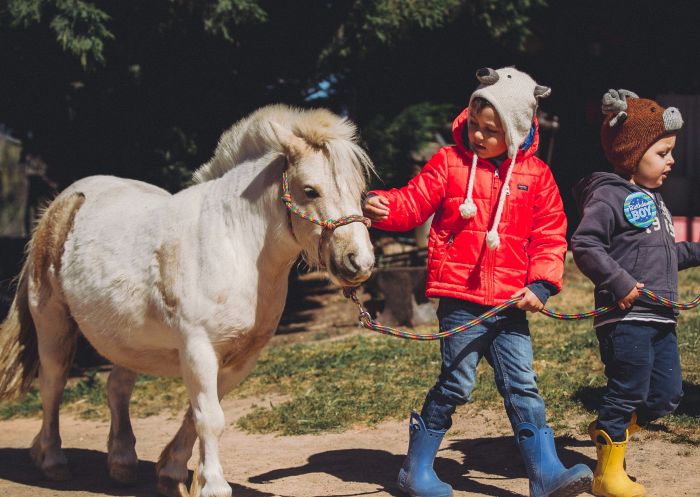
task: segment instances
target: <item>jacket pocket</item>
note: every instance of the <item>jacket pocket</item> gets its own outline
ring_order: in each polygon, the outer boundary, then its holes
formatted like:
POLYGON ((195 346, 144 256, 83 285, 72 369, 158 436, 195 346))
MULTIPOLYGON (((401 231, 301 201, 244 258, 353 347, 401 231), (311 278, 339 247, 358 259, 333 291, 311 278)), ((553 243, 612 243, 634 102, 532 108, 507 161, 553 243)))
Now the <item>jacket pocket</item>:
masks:
POLYGON ((444 253, 441 258, 438 269, 437 278, 438 282, 442 280, 443 269, 447 260, 449 256, 450 249, 452 248, 456 234, 455 233, 451 233, 448 238, 445 245, 444 253))
POLYGON ((638 247, 634 255, 634 263, 631 268, 630 273, 638 282, 644 283, 653 286, 653 282, 649 280, 649 275, 657 271, 665 276, 669 268, 666 255, 666 248, 662 245, 654 245, 652 246, 642 246, 638 247), (664 255, 661 257, 657 256, 660 253, 664 255))
POLYGON ((508 221, 509 228, 509 232, 515 233, 519 233, 520 235, 529 234, 532 226, 533 217, 532 214, 532 205, 529 203, 527 198, 517 198, 507 197, 506 204, 504 207, 504 214, 503 219, 508 221))

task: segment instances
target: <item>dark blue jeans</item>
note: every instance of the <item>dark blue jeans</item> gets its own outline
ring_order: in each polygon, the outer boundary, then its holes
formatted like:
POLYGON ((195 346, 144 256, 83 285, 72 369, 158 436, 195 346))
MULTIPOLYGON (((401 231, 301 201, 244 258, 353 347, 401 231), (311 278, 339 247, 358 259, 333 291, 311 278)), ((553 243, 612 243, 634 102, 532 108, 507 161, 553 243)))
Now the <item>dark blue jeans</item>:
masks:
MULTIPOLYGON (((468 330, 441 340, 442 367, 436 383, 427 395, 421 413, 428 428, 435 430, 448 429, 452 423, 452 416, 457 406, 468 402, 477 378, 477 366, 484 355, 493 369, 497 387, 504 400, 504 404, 513 429, 520 423, 529 422, 540 428, 546 425, 544 402, 538 392, 535 373, 532 366, 532 349, 528 324, 524 311, 509 309, 468 330)), ((456 299, 442 298, 437 313, 442 331, 464 324, 491 308, 456 299)))
POLYGON ((673 412, 677 408, 683 394, 681 370, 675 325, 671 323, 656 323, 650 322, 621 321, 602 326, 596 330, 599 343, 601 359, 605 365, 605 374, 608 379, 607 386, 598 414, 597 428, 605 430, 614 441, 625 441, 625 432, 633 412, 637 413, 638 424, 642 425, 673 412))

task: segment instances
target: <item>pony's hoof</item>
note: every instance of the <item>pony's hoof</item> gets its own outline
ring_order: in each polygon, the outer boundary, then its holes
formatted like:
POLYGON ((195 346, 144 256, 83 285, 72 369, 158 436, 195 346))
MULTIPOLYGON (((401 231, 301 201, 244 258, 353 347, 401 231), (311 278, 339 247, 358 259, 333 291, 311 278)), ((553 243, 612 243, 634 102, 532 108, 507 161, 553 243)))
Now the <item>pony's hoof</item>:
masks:
POLYGON ((157 490, 158 494, 167 497, 189 497, 185 483, 166 476, 158 476, 157 490))
POLYGON ((114 463, 109 466, 109 477, 115 482, 124 485, 130 485, 135 483, 138 478, 138 464, 124 464, 114 463))
POLYGON ((40 469, 44 476, 48 479, 52 481, 66 481, 71 479, 72 475, 69 469, 67 464, 56 464, 56 465, 40 469))
MULTIPOLYGON (((232 489, 228 483, 224 482, 223 484, 205 484, 202 488, 200 493, 194 494, 190 497, 232 497, 232 489)), ((189 490, 192 494, 193 489, 189 490)))

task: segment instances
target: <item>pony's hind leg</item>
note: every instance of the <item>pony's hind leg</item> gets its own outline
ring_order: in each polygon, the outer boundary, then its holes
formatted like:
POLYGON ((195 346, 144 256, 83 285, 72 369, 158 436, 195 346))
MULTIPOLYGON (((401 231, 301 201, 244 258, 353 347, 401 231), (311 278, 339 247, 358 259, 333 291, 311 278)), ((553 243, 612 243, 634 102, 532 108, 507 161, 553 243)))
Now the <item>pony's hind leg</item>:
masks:
POLYGON ((191 406, 187 411, 176 435, 163 451, 156 466, 156 471, 158 478, 157 491, 162 495, 169 497, 179 497, 187 494, 184 485, 188 476, 187 464, 192 454, 194 444, 197 438, 191 406))
POLYGON ((38 351, 40 364, 39 371, 39 383, 43 413, 41 429, 33 441, 30 451, 33 461, 49 480, 65 480, 71 477, 65 456, 61 448, 61 440, 59 430, 59 408, 71 364, 73 359, 77 337, 77 327, 63 303, 53 299, 49 299, 40 309, 30 307, 37 332, 38 351))
POLYGON ((108 465, 109 475, 114 481, 124 484, 130 484, 136 481, 137 475, 138 460, 135 449, 135 439, 129 415, 129 404, 137 376, 134 371, 115 365, 112 370, 107 381, 108 401, 111 414, 111 423, 108 441, 108 465))

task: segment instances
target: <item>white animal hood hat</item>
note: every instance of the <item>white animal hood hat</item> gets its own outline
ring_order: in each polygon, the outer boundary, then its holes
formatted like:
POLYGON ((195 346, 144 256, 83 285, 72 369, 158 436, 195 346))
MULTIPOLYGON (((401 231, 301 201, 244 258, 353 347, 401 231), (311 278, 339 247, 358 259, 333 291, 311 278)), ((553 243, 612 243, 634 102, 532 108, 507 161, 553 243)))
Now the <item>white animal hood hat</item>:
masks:
MULTIPOLYGON (((501 69, 482 68, 477 71, 476 75, 481 85, 471 94, 469 106, 475 98, 483 98, 490 103, 498 114, 505 132, 508 156, 511 160, 500 195, 497 209, 493 224, 487 235, 487 245, 493 249, 499 247, 500 241, 497 231, 506 197, 509 192, 509 183, 519 148, 527 138, 530 132, 538 103, 538 99, 551 95, 551 88, 539 85, 527 74, 512 67, 499 68, 501 69)), ((474 179, 478 155, 474 153, 468 182, 466 199, 460 207, 461 216, 466 219, 473 217, 476 213, 476 206, 472 199, 474 179)))

